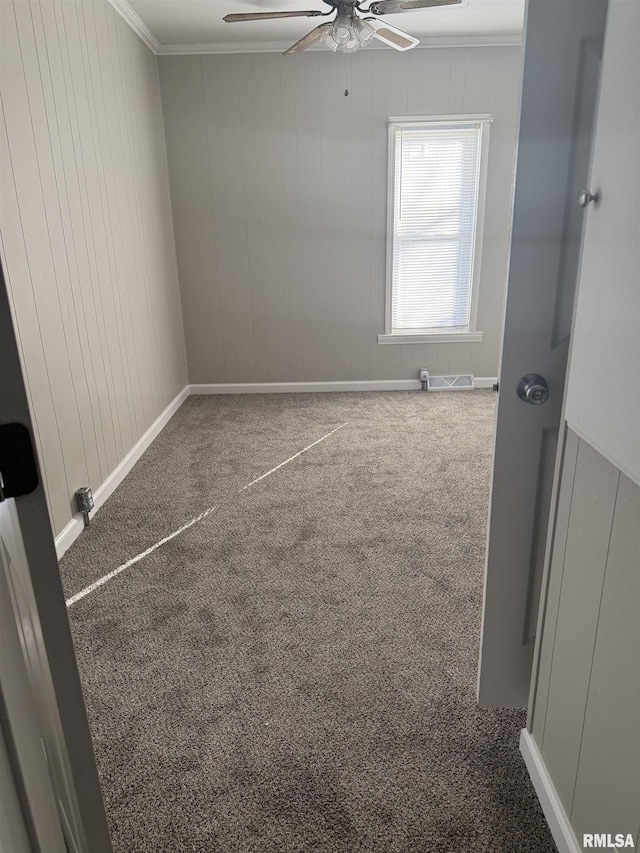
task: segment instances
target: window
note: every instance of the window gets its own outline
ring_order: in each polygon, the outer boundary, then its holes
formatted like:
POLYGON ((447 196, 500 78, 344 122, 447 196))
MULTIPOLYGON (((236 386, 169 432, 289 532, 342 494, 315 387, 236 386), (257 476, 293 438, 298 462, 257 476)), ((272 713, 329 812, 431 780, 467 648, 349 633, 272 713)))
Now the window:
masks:
POLYGON ((477 296, 489 115, 435 119, 390 120, 388 268, 386 334, 379 336, 379 343, 407 343, 413 340, 481 340, 482 334, 475 330, 477 296))

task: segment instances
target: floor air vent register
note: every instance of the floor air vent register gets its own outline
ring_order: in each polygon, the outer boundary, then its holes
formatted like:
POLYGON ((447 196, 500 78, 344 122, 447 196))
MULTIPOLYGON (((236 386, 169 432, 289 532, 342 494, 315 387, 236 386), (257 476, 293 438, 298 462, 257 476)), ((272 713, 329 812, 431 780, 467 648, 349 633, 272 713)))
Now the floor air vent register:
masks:
POLYGON ((449 391, 474 390, 473 375, 467 375, 430 376, 427 382, 427 391, 449 391))

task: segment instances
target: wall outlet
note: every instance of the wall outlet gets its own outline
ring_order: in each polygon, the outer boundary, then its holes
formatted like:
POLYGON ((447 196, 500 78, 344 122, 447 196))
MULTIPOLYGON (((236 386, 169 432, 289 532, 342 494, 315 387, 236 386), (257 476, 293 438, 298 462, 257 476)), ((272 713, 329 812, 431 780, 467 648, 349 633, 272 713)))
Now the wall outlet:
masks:
POLYGON ((427 382, 429 378, 429 374, 428 369, 424 368, 421 368, 419 373, 419 377, 420 381, 425 382, 427 382))
POLYGON ((92 491, 89 485, 76 490, 75 495, 77 508, 83 515, 85 527, 89 525, 89 513, 94 507, 94 501, 92 491))

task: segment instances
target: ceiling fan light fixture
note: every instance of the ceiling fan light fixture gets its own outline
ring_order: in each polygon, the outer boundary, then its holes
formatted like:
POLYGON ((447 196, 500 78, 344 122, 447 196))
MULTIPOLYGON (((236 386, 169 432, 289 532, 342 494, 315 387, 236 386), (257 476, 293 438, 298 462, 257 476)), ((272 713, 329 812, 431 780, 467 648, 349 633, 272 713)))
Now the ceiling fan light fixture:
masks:
POLYGON ((375 29, 368 23, 360 18, 354 18, 352 26, 353 31, 359 45, 363 47, 367 45, 375 36, 375 29))
POLYGON ((347 53, 353 53, 366 44, 375 33, 370 26, 356 17, 338 16, 326 31, 322 39, 323 45, 334 52, 338 50, 347 53), (372 30, 369 37, 368 30, 372 30))
POLYGON ((323 45, 334 52, 338 50, 347 53, 352 53, 365 46, 374 38, 399 51, 406 51, 419 44, 419 40, 383 21, 378 19, 378 16, 431 7, 466 6, 470 0, 373 0, 369 0, 370 4, 368 10, 361 10, 360 5, 367 0, 323 0, 332 8, 333 12, 322 12, 318 10, 240 13, 225 15, 223 20, 230 22, 283 18, 329 16, 335 11, 337 16, 332 23, 326 22, 313 29, 285 51, 283 55, 289 55, 306 50, 316 44, 323 45), (360 18, 359 14, 370 12, 374 17, 360 18))
POLYGON ((351 53, 356 51, 360 48, 360 44, 356 38, 348 40, 350 41, 345 44, 340 46, 341 50, 346 53, 351 53))
POLYGON ((336 52, 338 48, 338 44, 333 37, 332 32, 330 27, 326 32, 322 39, 322 44, 329 49, 334 52, 336 52))
POLYGON ((346 16, 341 15, 336 18, 332 27, 332 34, 334 39, 338 45, 345 45, 353 39, 353 34, 351 20, 346 16))

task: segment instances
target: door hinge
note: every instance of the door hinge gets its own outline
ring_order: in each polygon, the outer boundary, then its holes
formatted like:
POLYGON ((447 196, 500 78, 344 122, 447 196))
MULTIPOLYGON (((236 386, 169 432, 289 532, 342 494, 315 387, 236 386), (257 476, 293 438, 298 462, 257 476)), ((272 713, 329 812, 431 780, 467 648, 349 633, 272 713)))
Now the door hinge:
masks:
POLYGON ((35 490, 38 484, 38 473, 29 430, 23 425, 18 423, 0 424, 0 501, 28 494, 35 490))

